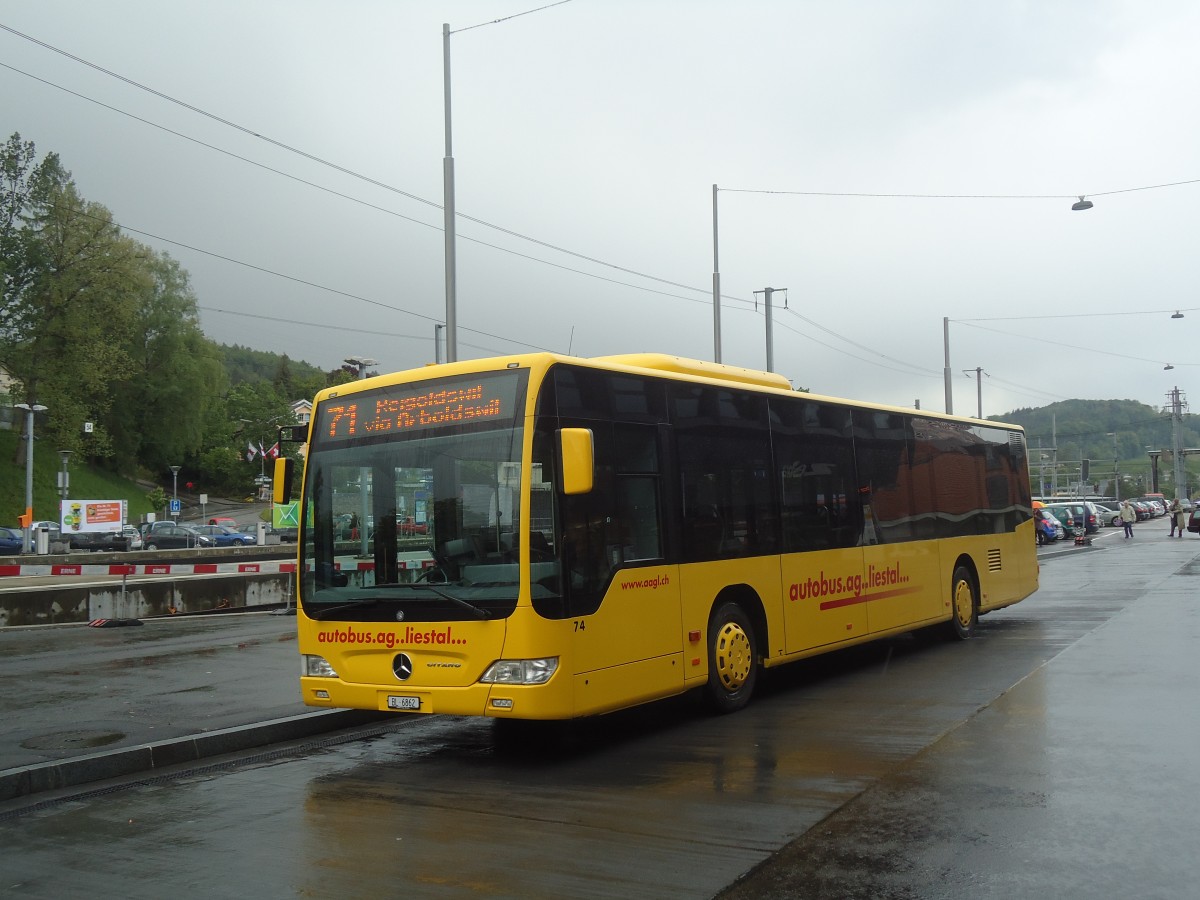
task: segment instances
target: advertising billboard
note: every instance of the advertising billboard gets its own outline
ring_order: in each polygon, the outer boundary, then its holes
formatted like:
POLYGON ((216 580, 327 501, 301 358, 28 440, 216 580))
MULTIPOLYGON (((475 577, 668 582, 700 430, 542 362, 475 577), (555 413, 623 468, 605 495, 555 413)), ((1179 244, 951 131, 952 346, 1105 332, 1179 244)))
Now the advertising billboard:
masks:
POLYGON ((109 532, 119 530, 126 520, 126 500, 74 500, 60 501, 60 527, 64 535, 74 532, 109 532))

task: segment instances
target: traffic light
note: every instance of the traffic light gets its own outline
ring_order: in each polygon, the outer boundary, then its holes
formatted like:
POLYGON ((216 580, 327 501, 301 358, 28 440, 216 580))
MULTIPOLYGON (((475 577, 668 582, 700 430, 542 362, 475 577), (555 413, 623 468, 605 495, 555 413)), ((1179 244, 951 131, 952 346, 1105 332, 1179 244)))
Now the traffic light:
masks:
POLYGON ((1086 482, 1089 480, 1090 468, 1090 460, 1085 458, 1082 462, 1081 481, 1086 482))

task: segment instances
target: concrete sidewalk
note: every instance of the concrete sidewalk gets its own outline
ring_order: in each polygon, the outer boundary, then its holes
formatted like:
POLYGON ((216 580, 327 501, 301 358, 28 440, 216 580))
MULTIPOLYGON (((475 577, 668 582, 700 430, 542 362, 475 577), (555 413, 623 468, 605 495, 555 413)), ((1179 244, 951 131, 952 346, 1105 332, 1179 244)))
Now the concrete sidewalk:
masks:
POLYGON ((98 628, 76 625, 0 629, 0 714, 6 726, 0 734, 0 801, 145 771, 381 720, 378 712, 311 710, 300 702, 294 616, 244 613, 230 615, 150 619, 137 626, 98 628))
POLYGON ((1131 541, 1109 531, 1096 541, 1100 553, 1063 554, 1042 567, 1041 589, 1025 603, 1061 604, 1064 614, 1087 618, 1096 607, 1117 606, 1084 635, 996 699, 718 895, 723 900, 825 897, 1015 898, 1195 897, 1195 803, 1200 794, 1200 770, 1195 763, 1200 727, 1195 708, 1200 682, 1196 653, 1200 638, 1200 548, 1195 535, 1168 538, 1165 520, 1137 526, 1131 541))

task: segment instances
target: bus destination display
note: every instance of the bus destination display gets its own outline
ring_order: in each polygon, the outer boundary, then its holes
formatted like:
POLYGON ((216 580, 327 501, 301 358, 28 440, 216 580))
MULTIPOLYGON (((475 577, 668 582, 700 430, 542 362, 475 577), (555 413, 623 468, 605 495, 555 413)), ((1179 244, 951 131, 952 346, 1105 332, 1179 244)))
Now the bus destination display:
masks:
POLYGON ((502 377, 480 377, 442 382, 433 388, 427 382, 417 391, 410 385, 387 387, 373 391, 325 401, 320 406, 317 433, 323 441, 339 441, 390 433, 394 434, 455 425, 468 425, 484 421, 510 420, 514 414, 518 385, 524 381, 506 372, 502 377))

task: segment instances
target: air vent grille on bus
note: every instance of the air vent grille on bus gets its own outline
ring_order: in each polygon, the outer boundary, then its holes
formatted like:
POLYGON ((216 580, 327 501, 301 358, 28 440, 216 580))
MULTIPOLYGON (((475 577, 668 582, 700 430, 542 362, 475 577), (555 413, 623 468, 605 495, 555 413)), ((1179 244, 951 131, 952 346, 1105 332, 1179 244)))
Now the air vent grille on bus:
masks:
POLYGON ((1013 449, 1019 451, 1023 451, 1025 447, 1024 437, 1022 433, 1017 431, 1009 431, 1008 442, 1013 449))
POLYGON ((988 567, 989 571, 996 572, 1001 571, 1003 567, 1002 565, 1001 550, 997 548, 988 550, 988 567))

